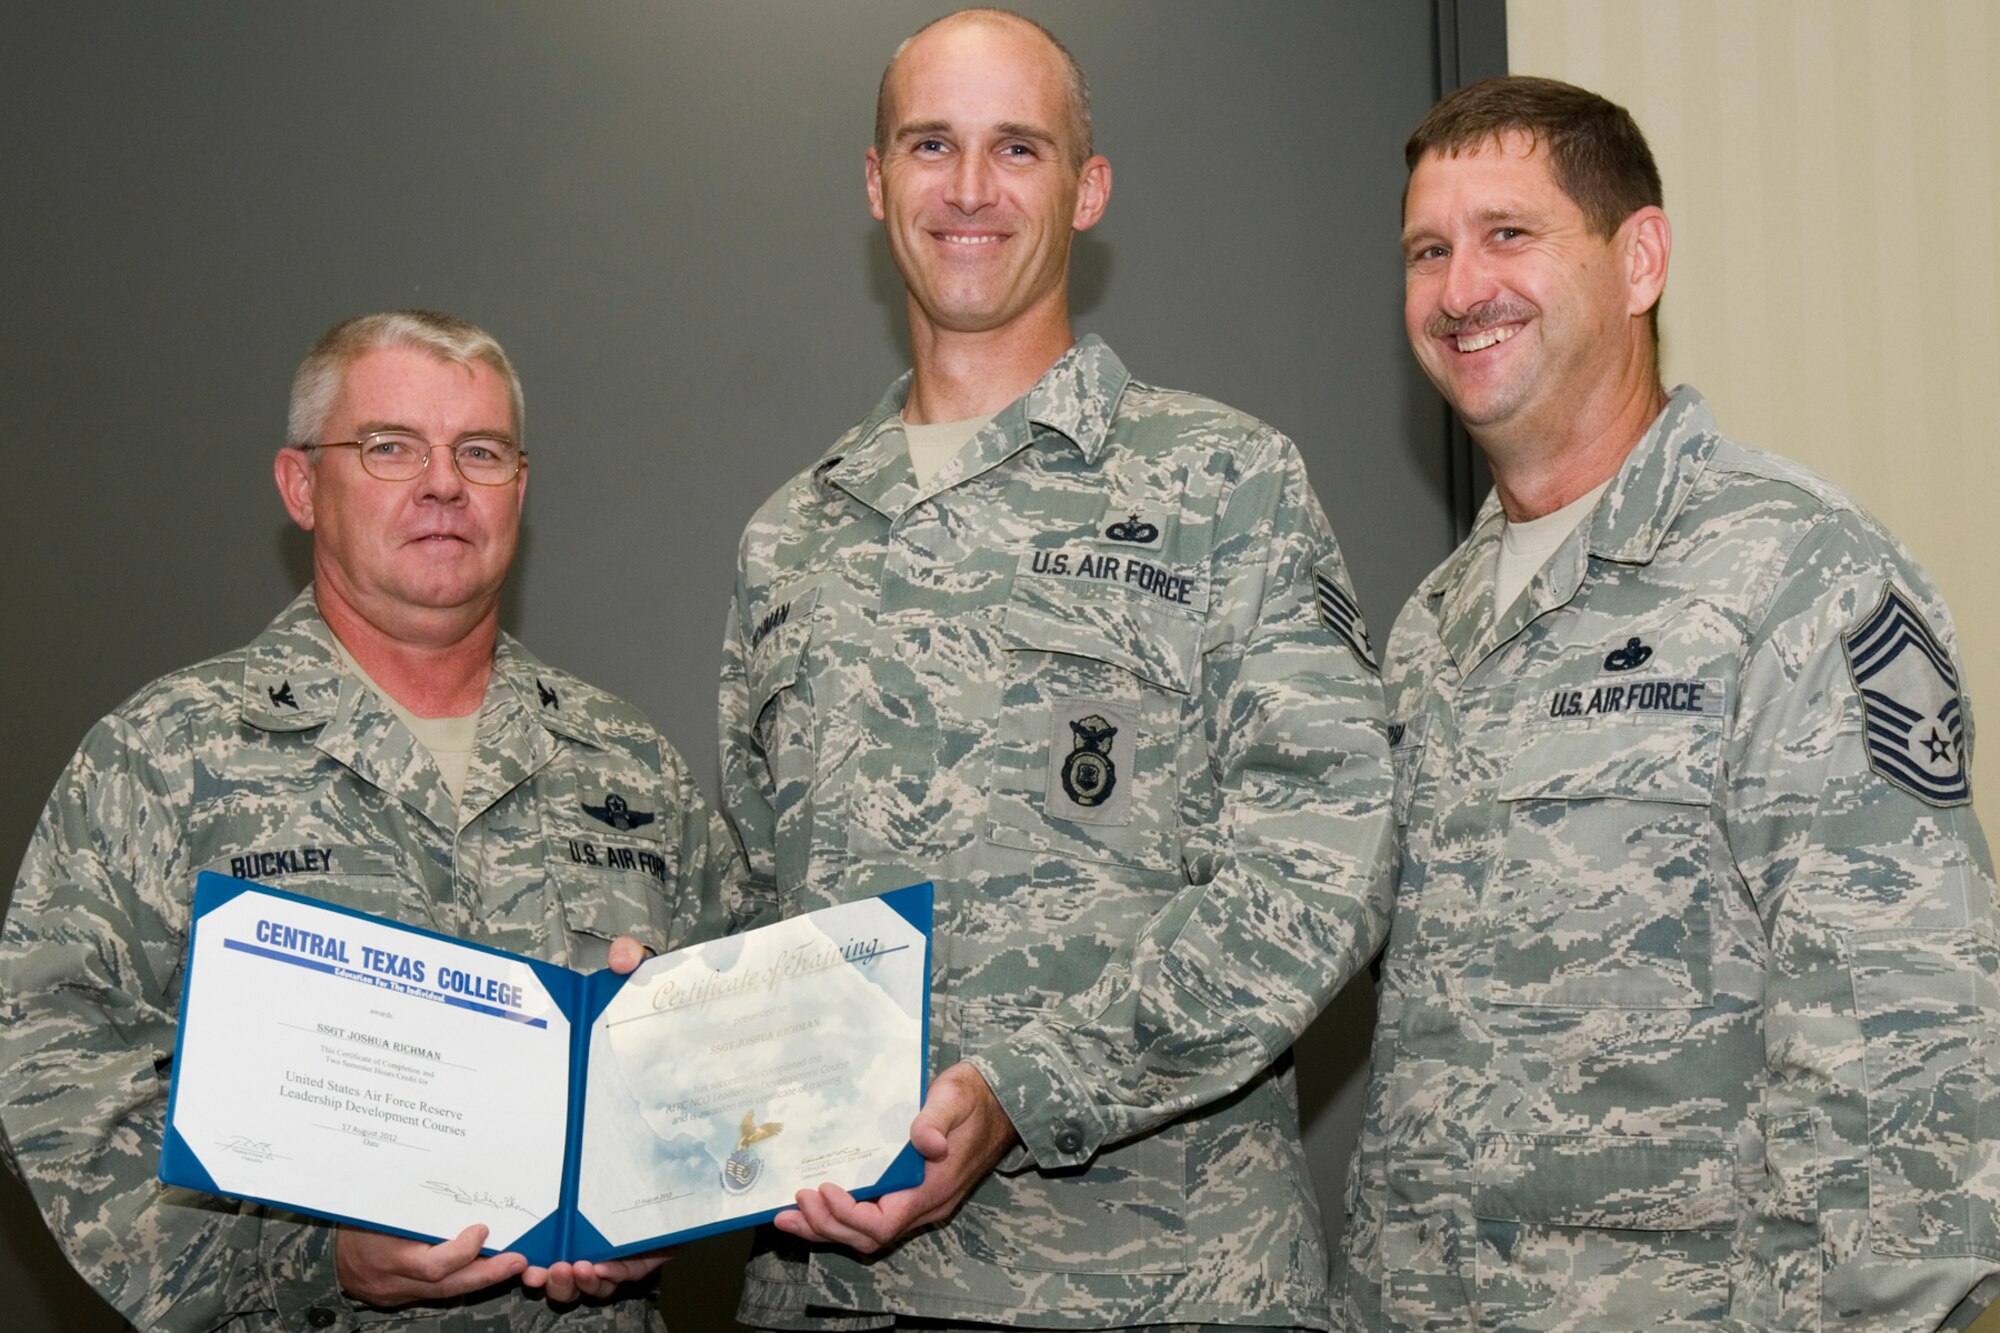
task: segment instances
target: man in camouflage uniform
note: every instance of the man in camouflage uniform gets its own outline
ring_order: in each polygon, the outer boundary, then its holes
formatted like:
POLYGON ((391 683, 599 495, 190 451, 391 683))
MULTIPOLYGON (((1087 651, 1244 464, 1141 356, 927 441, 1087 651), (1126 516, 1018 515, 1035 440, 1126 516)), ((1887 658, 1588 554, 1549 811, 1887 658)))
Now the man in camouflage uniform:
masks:
POLYGON ((1964 1326, 1992 1296, 2000 1266, 2000 1090, 1995 1087, 2000 936, 1991 859, 1969 801, 1971 732, 1947 608, 1906 549, 1850 499, 1805 469, 1724 438, 1697 392, 1661 389, 1652 321, 1672 245, 1655 166, 1631 117, 1596 95, 1545 79, 1501 79, 1463 89, 1437 106, 1411 139, 1405 208, 1406 326, 1417 357, 1489 457, 1497 486, 1468 541, 1419 587, 1392 631, 1387 682, 1404 858, 1338 1284, 1348 1324, 1372 1330, 1725 1328, 1872 1331, 1964 1326))
POLYGON ((768 501, 746 528, 721 692, 725 802, 771 910, 788 916, 929 878, 937 884, 932 1087, 911 1139, 929 1161, 922 1186, 861 1205, 833 1187, 804 1191, 751 1264, 742 1317, 785 1329, 880 1327, 903 1321, 1074 1328, 1201 1322, 1325 1327, 1327 1250, 1299 1136, 1288 1049, 1335 988, 1371 956, 1387 923, 1391 791, 1375 675, 1338 551, 1290 441, 1216 402, 1136 382, 1105 344, 1071 337, 1066 298, 1070 238, 1102 216, 1111 168, 1091 151, 1081 71, 1047 32, 1011 15, 975 11, 942 20, 907 42, 885 75, 867 191, 907 287, 914 367, 829 453, 768 501))
POLYGON ((10 1158, 73 1264, 125 1317, 144 1329, 344 1329, 393 1318, 398 1328, 456 1330, 659 1327, 648 1280, 658 1259, 528 1270, 518 1253, 479 1257, 483 1226, 436 1246, 162 1186, 156 1177, 194 879, 210 869, 577 968, 630 967, 689 923, 707 867, 708 814, 679 757, 632 706, 540 662, 498 628, 498 594, 515 550, 524 484, 519 383, 497 342, 449 316, 407 312, 352 320, 330 331, 300 368, 276 478, 290 514, 313 535, 314 582, 249 646, 157 680, 93 728, 54 791, 21 869, 0 943, 0 1111, 10 1158))

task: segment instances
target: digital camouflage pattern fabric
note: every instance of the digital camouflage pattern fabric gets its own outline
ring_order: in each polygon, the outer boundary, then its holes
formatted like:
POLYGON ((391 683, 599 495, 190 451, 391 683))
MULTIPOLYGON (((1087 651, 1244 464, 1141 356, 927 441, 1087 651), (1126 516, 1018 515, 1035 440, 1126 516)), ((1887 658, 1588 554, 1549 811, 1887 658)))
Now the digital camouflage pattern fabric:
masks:
POLYGON ((1406 853, 1384 974, 1364 1132, 1351 1172, 1338 1299, 1352 1329, 1574 1329, 1905 1330, 1968 1322, 1984 1299, 1960 1301, 2000 1265, 1999 935, 1992 861, 1964 787, 1972 743, 1945 605, 1905 549, 1841 493, 1800 467, 1721 438, 1699 394, 1679 389, 1593 510, 1511 609, 1495 614, 1489 588, 1502 515, 1490 499, 1470 540, 1422 584, 1399 618, 1388 648, 1389 719, 1406 853), (1886 605, 1901 637, 1882 639, 1886 605))
POLYGON ((740 833, 764 910, 791 915, 927 879, 937 884, 932 1069, 970 1058, 994 1089, 1024 1142, 950 1220, 869 1261, 766 1234, 749 1275, 741 1317, 778 1327, 879 1326, 893 1313, 1051 1328, 1201 1321, 1326 1326, 1327 1249, 1299 1137, 1288 1048, 1340 983, 1366 963, 1387 925, 1392 795, 1376 674, 1356 654, 1366 629, 1322 619, 1316 577, 1353 599, 1338 551, 1290 441, 1218 403, 1134 382, 1106 345, 1086 338, 919 489, 897 420, 908 380, 752 519, 744 538, 721 687, 725 810, 740 833))
POLYGON ((455 807, 429 757, 370 689, 343 671, 309 588, 248 647, 159 679, 93 728, 54 791, 19 873, 0 948, 0 1114, 13 1162, 74 1265, 127 1318, 143 1329, 346 1329, 383 1319, 417 1330, 657 1329, 650 1295, 555 1314, 540 1296, 511 1285, 456 1306, 376 1311, 353 1305, 338 1290, 330 1226, 253 1205, 164 1187, 156 1179, 191 896, 198 872, 211 869, 577 968, 604 967, 610 940, 626 933, 661 951, 673 935, 694 935, 707 881, 710 815, 675 752, 631 705, 543 664, 501 635, 462 805, 455 807), (614 801, 649 821, 604 819, 614 801))

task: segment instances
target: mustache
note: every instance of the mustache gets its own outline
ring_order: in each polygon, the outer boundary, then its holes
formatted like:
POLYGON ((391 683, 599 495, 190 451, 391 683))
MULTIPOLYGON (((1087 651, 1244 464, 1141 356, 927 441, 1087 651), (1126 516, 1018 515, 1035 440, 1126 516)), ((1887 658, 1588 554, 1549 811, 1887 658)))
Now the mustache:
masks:
POLYGON ((1519 300, 1497 299, 1482 304, 1457 317, 1436 313, 1429 317, 1425 326, 1426 333, 1433 338, 1444 338, 1505 323, 1527 322, 1536 314, 1534 308, 1519 300))

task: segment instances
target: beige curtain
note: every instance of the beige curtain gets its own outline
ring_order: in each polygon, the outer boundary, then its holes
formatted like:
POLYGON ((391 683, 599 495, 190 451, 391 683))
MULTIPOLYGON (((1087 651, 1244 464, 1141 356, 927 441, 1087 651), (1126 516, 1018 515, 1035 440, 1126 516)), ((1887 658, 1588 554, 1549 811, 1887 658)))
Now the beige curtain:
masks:
POLYGON ((1974 799, 1991 836, 2000 822, 2000 457, 1992 419, 2000 356, 2000 4, 1981 0, 1507 0, 1511 71, 1562 78, 1598 91, 1631 109, 1658 156, 1675 243, 1662 317, 1665 382, 1691 382, 1708 397, 1726 434, 1803 461, 1847 489, 1903 539, 1942 587, 1952 607, 1976 722, 1974 799))

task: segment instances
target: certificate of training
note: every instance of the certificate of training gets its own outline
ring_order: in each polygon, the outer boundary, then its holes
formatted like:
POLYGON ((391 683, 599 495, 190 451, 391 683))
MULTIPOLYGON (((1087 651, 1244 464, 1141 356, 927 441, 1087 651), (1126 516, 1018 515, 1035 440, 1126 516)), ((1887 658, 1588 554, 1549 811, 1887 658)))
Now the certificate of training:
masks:
POLYGON ((207 872, 198 881, 160 1176, 165 1182, 425 1239, 444 1239, 477 1222, 489 1227, 488 1251, 520 1251, 533 1263, 617 1257, 768 1219, 800 1190, 829 1180, 861 1198, 917 1184, 923 1165, 906 1139, 926 1085, 931 886, 914 886, 650 959, 629 976, 574 971, 207 872))

